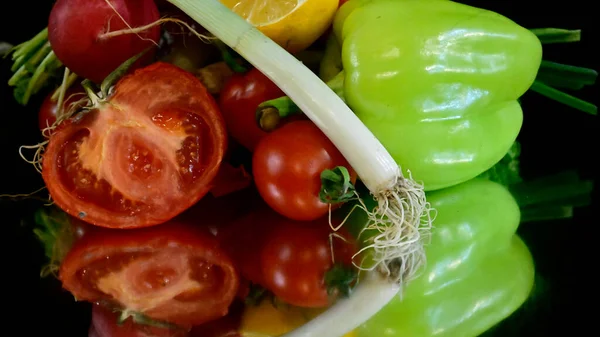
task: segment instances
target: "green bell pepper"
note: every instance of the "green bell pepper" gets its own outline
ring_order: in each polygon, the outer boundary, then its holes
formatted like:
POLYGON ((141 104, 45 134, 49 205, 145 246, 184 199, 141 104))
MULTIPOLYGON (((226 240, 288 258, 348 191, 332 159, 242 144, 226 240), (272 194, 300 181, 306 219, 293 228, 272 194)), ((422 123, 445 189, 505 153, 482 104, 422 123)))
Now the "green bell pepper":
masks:
POLYGON ((334 22, 334 31, 337 43, 330 41, 321 69, 322 80, 331 81, 336 70, 343 69, 343 95, 348 105, 383 144, 405 171, 409 169, 415 180, 423 181, 427 192, 455 185, 475 177, 490 168, 504 156, 520 132, 523 117, 518 98, 527 91, 535 80, 542 58, 542 46, 535 34, 503 16, 493 12, 445 0, 351 0, 340 8, 334 22))
POLYGON ((357 329, 358 337, 400 336, 405 337, 452 336, 468 337, 479 335, 508 316, 520 307, 528 297, 534 283, 534 266, 532 257, 527 247, 515 233, 520 222, 519 206, 506 187, 500 184, 483 178, 476 178, 467 182, 445 189, 429 193, 428 199, 437 212, 431 243, 426 248, 427 266, 420 276, 407 285, 402 298, 395 299, 367 322, 357 329))

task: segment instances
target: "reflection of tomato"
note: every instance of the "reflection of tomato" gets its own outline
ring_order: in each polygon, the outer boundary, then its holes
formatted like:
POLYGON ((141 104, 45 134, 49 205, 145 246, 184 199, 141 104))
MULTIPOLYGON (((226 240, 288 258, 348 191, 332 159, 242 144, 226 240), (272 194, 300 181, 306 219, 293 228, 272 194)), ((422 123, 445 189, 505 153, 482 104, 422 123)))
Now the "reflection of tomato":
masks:
MULTIPOLYGON (((42 103, 38 116, 39 127, 41 131, 53 125, 57 118, 58 104, 58 100, 52 100, 52 97, 55 91, 48 94, 42 103)), ((77 86, 75 87, 71 87, 67 89, 64 96, 63 105, 63 110, 66 111, 69 109, 70 105, 85 97, 85 93, 82 87, 77 86)))
POLYGON ((165 222, 185 210, 206 194, 211 187, 211 182, 217 173, 226 147, 226 132, 224 123, 213 98, 194 76, 172 65, 158 62, 137 71, 118 82, 107 103, 101 103, 98 109, 86 113, 81 119, 62 123, 49 140, 43 160, 43 178, 54 202, 69 214, 79 216, 89 223, 104 227, 130 228, 150 226, 165 222))
MULTIPOLYGON (((282 300, 293 305, 304 307, 325 307, 331 304, 330 298, 324 280, 325 273, 333 267, 329 235, 331 231, 325 218, 313 224, 293 221, 280 216, 273 215, 277 220, 278 224, 269 235, 261 254, 262 273, 266 287, 282 300)), ((347 266, 351 265, 353 255, 356 251, 354 246, 340 239, 333 238, 333 246, 336 263, 341 263, 347 266)), ((349 238, 343 230, 336 234, 349 238)))
POLYGON ((175 218, 177 220, 187 222, 208 229, 212 234, 217 235, 228 225, 251 211, 254 205, 260 201, 260 196, 254 188, 250 187, 242 190, 231 193, 221 197, 216 197, 210 194, 208 194, 197 203, 175 218))
POLYGON ((263 198, 274 210, 291 219, 298 220, 313 220, 323 216, 329 211, 329 205, 321 201, 319 197, 321 186, 320 173, 326 169, 332 169, 338 166, 345 166, 349 171, 354 182, 356 176, 346 160, 329 139, 310 121, 294 121, 268 134, 258 145, 253 156, 253 173, 257 188, 263 198))
POLYGON ((259 104, 265 101, 283 96, 285 95, 272 81, 257 69, 254 68, 244 74, 235 74, 225 85, 220 94, 219 100, 219 104, 225 120, 227 124, 227 129, 231 137, 248 149, 253 151, 259 140, 268 133, 259 128, 255 117, 257 108, 259 104))
POLYGON ((128 318, 122 325, 117 325, 118 314, 100 305, 93 305, 92 312, 92 322, 90 328, 89 337, 185 337, 189 335, 186 329, 175 329, 161 328, 145 325, 138 324, 133 322, 132 318, 128 318))
POLYGON ((108 302, 123 309, 141 313, 151 318, 184 326, 200 324, 226 315, 230 305, 237 293, 239 281, 236 271, 228 256, 220 249, 215 238, 206 231, 189 224, 170 222, 163 225, 140 229, 122 230, 108 229, 97 227, 78 240, 62 262, 59 275, 64 288, 72 293, 77 299, 92 302, 108 302))
POLYGON ((346 239, 333 237, 330 245, 330 237, 331 231, 327 216, 314 221, 295 221, 282 216, 263 205, 250 214, 237 221, 226 229, 221 236, 223 246, 238 265, 242 277, 269 290, 284 302, 301 307, 324 307, 331 304, 324 278, 326 272, 334 266, 334 262, 350 267, 352 262, 352 257, 356 251, 355 243, 343 228, 336 233, 346 239), (330 255, 333 244, 334 258, 330 255))
POLYGON ((244 309, 244 303, 237 301, 232 304, 229 314, 221 318, 204 324, 193 327, 190 332, 190 337, 244 337, 239 333, 239 329, 242 313, 244 309))

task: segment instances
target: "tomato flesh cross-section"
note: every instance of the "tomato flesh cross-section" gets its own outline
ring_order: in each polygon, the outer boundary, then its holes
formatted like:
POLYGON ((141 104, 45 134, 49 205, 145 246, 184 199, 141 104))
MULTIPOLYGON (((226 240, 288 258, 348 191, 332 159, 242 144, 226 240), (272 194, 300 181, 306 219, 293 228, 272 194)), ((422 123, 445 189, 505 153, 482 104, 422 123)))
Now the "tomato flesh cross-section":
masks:
POLYGON ((95 225, 114 228, 134 228, 152 226, 168 221, 194 204, 208 192, 220 166, 227 144, 225 125, 214 99, 194 76, 174 66, 163 63, 155 63, 123 78, 115 87, 112 95, 98 107, 60 126, 51 137, 43 161, 43 177, 52 198, 57 205, 68 213, 95 225))

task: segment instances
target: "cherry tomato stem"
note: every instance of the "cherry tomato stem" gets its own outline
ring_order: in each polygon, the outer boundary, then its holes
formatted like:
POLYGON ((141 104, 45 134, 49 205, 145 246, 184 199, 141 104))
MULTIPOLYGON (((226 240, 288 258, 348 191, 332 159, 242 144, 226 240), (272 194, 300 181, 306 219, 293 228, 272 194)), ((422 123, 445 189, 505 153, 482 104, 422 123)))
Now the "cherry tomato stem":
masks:
POLYGON ((290 100, 286 95, 282 97, 264 102, 259 105, 256 112, 256 119, 261 129, 268 132, 272 131, 278 127, 282 119, 292 115, 301 114, 302 112, 294 102, 290 100))

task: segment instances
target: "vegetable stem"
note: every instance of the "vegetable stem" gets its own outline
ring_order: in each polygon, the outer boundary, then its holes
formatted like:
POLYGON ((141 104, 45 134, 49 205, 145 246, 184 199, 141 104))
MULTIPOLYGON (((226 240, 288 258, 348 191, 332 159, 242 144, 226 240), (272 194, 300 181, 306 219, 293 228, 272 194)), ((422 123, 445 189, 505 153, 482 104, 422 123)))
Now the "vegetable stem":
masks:
POLYGON ((149 51, 153 47, 149 47, 141 52, 131 57, 122 63, 105 78, 100 85, 100 90, 102 94, 101 98, 105 98, 108 96, 110 88, 121 78, 126 74, 134 63, 149 51))
POLYGON ((530 30, 539 38, 543 45, 544 44, 567 43, 580 41, 581 37, 581 30, 571 30, 555 28, 539 28, 530 30))
POLYGON ((563 64, 544 60, 541 64, 536 80, 537 80, 547 85, 555 87, 573 90, 578 90, 587 85, 591 85, 595 84, 598 74, 595 70, 587 68, 563 64))
POLYGON ((206 66, 196 71, 196 75, 205 86, 211 94, 219 94, 227 82, 234 74, 232 69, 224 61, 220 61, 206 66))
POLYGON ((36 69, 28 83, 27 89, 23 95, 22 100, 22 104, 27 104, 31 95, 36 92, 40 90, 48 76, 47 71, 54 69, 54 63, 57 59, 51 48, 49 52, 36 69))
POLYGON ((14 72, 14 71, 22 66, 28 60, 28 56, 32 55, 36 51, 47 42, 48 31, 46 27, 30 40, 20 44, 14 47, 14 51, 12 57, 13 60, 16 60, 10 70, 14 72))
POLYGON ((325 203, 336 204, 336 203, 345 202, 354 198, 356 194, 355 192, 355 188, 352 183, 348 169, 342 166, 338 166, 333 169, 323 170, 320 176, 321 182, 321 189, 319 195, 320 200, 325 203))
POLYGON ((30 40, 20 44, 12 49, 12 57, 13 63, 11 67, 13 74, 8 81, 9 86, 15 87, 14 92, 15 99, 22 105, 26 105, 32 95, 36 93, 44 87, 57 70, 62 67, 62 63, 57 59, 53 52, 50 44, 47 39, 48 32, 46 27, 30 40))
MULTIPOLYGON (((271 131, 275 129, 281 119, 292 115, 302 113, 299 107, 287 96, 283 96, 278 98, 266 101, 260 104, 259 105, 256 112, 256 118, 260 128, 266 131, 271 131)), ((343 100, 344 100, 344 72, 342 71, 328 82, 326 83, 329 88, 343 100)))
POLYGON ((302 113, 296 104, 286 96, 266 101, 260 104, 259 105, 256 111, 256 119, 258 124, 261 129, 268 132, 273 130, 278 126, 281 119, 289 116, 302 113))
POLYGON ((573 208, 589 205, 593 188, 593 182, 588 180, 581 180, 575 171, 566 171, 533 180, 510 185, 509 189, 521 209, 522 217, 521 222, 527 222, 568 218, 572 216, 573 208))
POLYGON ((229 67, 233 72, 240 73, 244 73, 249 70, 244 66, 239 63, 234 54, 229 47, 222 42, 217 39, 214 43, 221 53, 223 60, 229 67))
POLYGON ((591 103, 582 100, 571 95, 565 93, 557 89, 553 88, 546 84, 545 84, 538 80, 535 80, 530 89, 531 90, 549 98, 581 111, 585 112, 592 115, 597 115, 597 106, 591 103))

